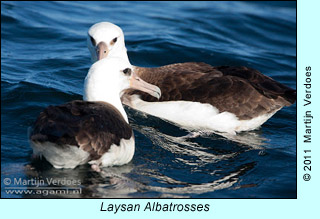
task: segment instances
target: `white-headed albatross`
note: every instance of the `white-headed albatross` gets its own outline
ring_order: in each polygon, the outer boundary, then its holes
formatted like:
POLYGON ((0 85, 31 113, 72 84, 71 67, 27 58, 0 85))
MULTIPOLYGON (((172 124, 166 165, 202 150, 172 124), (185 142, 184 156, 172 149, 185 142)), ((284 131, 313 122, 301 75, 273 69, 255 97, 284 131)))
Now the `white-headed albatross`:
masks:
MULTIPOLYGON (((134 66, 133 71, 140 77, 147 82, 156 85, 161 89, 162 95, 160 99, 155 98, 145 93, 136 90, 130 89, 124 92, 122 98, 122 102, 131 107, 147 113, 173 122, 187 129, 198 130, 224 132, 232 134, 243 131, 247 131, 256 129, 265 122, 279 110, 285 106, 289 106, 295 102, 296 98, 296 91, 251 68, 243 67, 239 67, 221 66, 215 67, 205 63, 188 62, 167 65, 162 67, 148 68, 134 66)), ((127 52, 124 40, 124 35, 120 27, 108 22, 102 22, 94 25, 88 31, 87 43, 91 54, 92 61, 96 61, 104 58, 113 56, 122 58, 128 60, 127 52)))
POLYGON ((134 154, 135 144, 133 132, 128 122, 128 119, 121 103, 120 97, 122 92, 129 87, 147 92, 151 95, 159 98, 161 94, 159 88, 145 82, 136 75, 131 69, 131 65, 125 60, 118 58, 111 57, 99 61, 92 65, 85 79, 83 100, 72 101, 58 106, 49 106, 39 115, 32 128, 29 138, 31 146, 35 155, 44 156, 48 162, 52 164, 55 168, 74 168, 79 165, 89 162, 94 170, 99 171, 101 167, 117 165, 122 165, 130 162, 134 154))

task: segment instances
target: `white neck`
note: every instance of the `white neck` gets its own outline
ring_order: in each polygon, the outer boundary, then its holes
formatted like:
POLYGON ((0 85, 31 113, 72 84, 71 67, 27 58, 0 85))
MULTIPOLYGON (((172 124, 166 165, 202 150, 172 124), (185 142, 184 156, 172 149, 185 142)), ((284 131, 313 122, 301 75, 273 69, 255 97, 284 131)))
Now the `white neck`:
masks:
POLYGON ((124 45, 121 49, 117 49, 115 48, 112 50, 110 52, 108 56, 109 57, 115 57, 123 59, 129 63, 130 63, 129 60, 127 53, 127 50, 125 46, 124 45))
MULTIPOLYGON (((112 78, 105 80, 106 75, 104 71, 99 72, 95 71, 90 71, 87 76, 85 80, 84 86, 84 90, 83 99, 86 101, 103 101, 108 103, 112 105, 119 110, 126 122, 128 123, 128 118, 120 99, 120 95, 117 81, 113 81, 112 78)), ((111 75, 116 75, 114 74, 108 74, 111 75)))
POLYGON ((92 97, 88 99, 84 99, 84 100, 91 101, 103 101, 109 103, 116 108, 117 108, 126 122, 129 124, 129 122, 127 114, 123 107, 123 106, 120 99, 119 93, 115 93, 113 94, 109 92, 109 93, 100 97, 99 96, 99 95, 94 96, 89 93, 90 94, 86 96, 88 97, 92 97))

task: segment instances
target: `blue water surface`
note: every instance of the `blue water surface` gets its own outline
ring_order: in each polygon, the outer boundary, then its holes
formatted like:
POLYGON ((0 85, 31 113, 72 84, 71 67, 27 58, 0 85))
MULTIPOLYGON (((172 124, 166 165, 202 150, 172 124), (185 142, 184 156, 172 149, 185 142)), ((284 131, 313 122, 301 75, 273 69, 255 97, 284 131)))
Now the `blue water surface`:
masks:
POLYGON ((86 44, 87 29, 96 22, 109 21, 119 25, 124 31, 129 58, 132 64, 140 66, 159 66, 177 62, 200 61, 215 65, 227 65, 252 67, 292 88, 296 88, 296 2, 231 2, 1 2, 1 196, 7 198, 38 198, 42 197, 89 198, 111 197, 132 198, 296 198, 296 105, 284 108, 276 114, 258 130, 239 134, 236 139, 230 139, 214 134, 204 134, 191 136, 189 132, 160 119, 126 108, 136 137, 136 151, 133 160, 127 165, 105 169, 101 174, 92 171, 87 164, 72 170, 57 170, 45 161, 34 161, 27 137, 29 128, 42 110, 50 104, 60 104, 68 101, 82 98, 83 81, 91 64, 90 56, 86 44), (44 193, 46 187, 65 188, 76 185, 65 185, 68 180, 76 180, 80 192, 70 194, 44 193), (37 193, 33 190, 27 195, 28 188, 35 187, 30 180, 54 179, 63 183, 52 185, 48 183, 38 185, 43 193, 37 193), (8 187, 16 185, 14 179, 29 180, 26 185, 20 185, 20 193, 12 192, 8 187))

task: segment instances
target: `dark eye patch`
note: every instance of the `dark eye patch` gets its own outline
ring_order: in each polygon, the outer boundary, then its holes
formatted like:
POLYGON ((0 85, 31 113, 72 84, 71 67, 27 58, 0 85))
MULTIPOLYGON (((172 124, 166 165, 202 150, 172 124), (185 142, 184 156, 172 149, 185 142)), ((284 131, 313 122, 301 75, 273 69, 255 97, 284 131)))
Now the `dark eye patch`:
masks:
POLYGON ((110 45, 114 45, 117 41, 117 37, 115 38, 112 40, 111 39, 110 45))
POLYGON ((126 75, 131 75, 132 70, 129 68, 127 68, 123 70, 123 73, 126 75))
POLYGON ((96 44, 95 39, 91 36, 90 35, 90 39, 93 46, 97 45, 96 44))

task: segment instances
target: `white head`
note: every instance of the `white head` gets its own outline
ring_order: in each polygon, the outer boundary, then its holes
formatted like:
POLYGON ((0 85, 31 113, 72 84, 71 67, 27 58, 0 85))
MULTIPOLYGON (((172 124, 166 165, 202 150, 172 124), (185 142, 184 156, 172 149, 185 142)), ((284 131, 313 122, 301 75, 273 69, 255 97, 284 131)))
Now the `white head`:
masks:
POLYGON ((115 106, 121 113, 126 121, 128 121, 126 114, 121 103, 120 98, 125 89, 131 88, 143 91, 157 98, 160 98, 161 92, 159 88, 144 81, 140 78, 133 72, 131 64, 126 60, 118 58, 112 57, 108 57, 97 62, 92 65, 85 79, 84 88, 84 92, 83 99, 87 101, 104 101, 109 103, 115 106))
POLYGON ((124 35, 120 27, 111 23, 107 22, 101 22, 91 26, 88 32, 87 41, 87 45, 91 55, 92 62, 95 62, 101 59, 108 57, 119 57, 128 61, 127 51, 125 46, 124 35))

